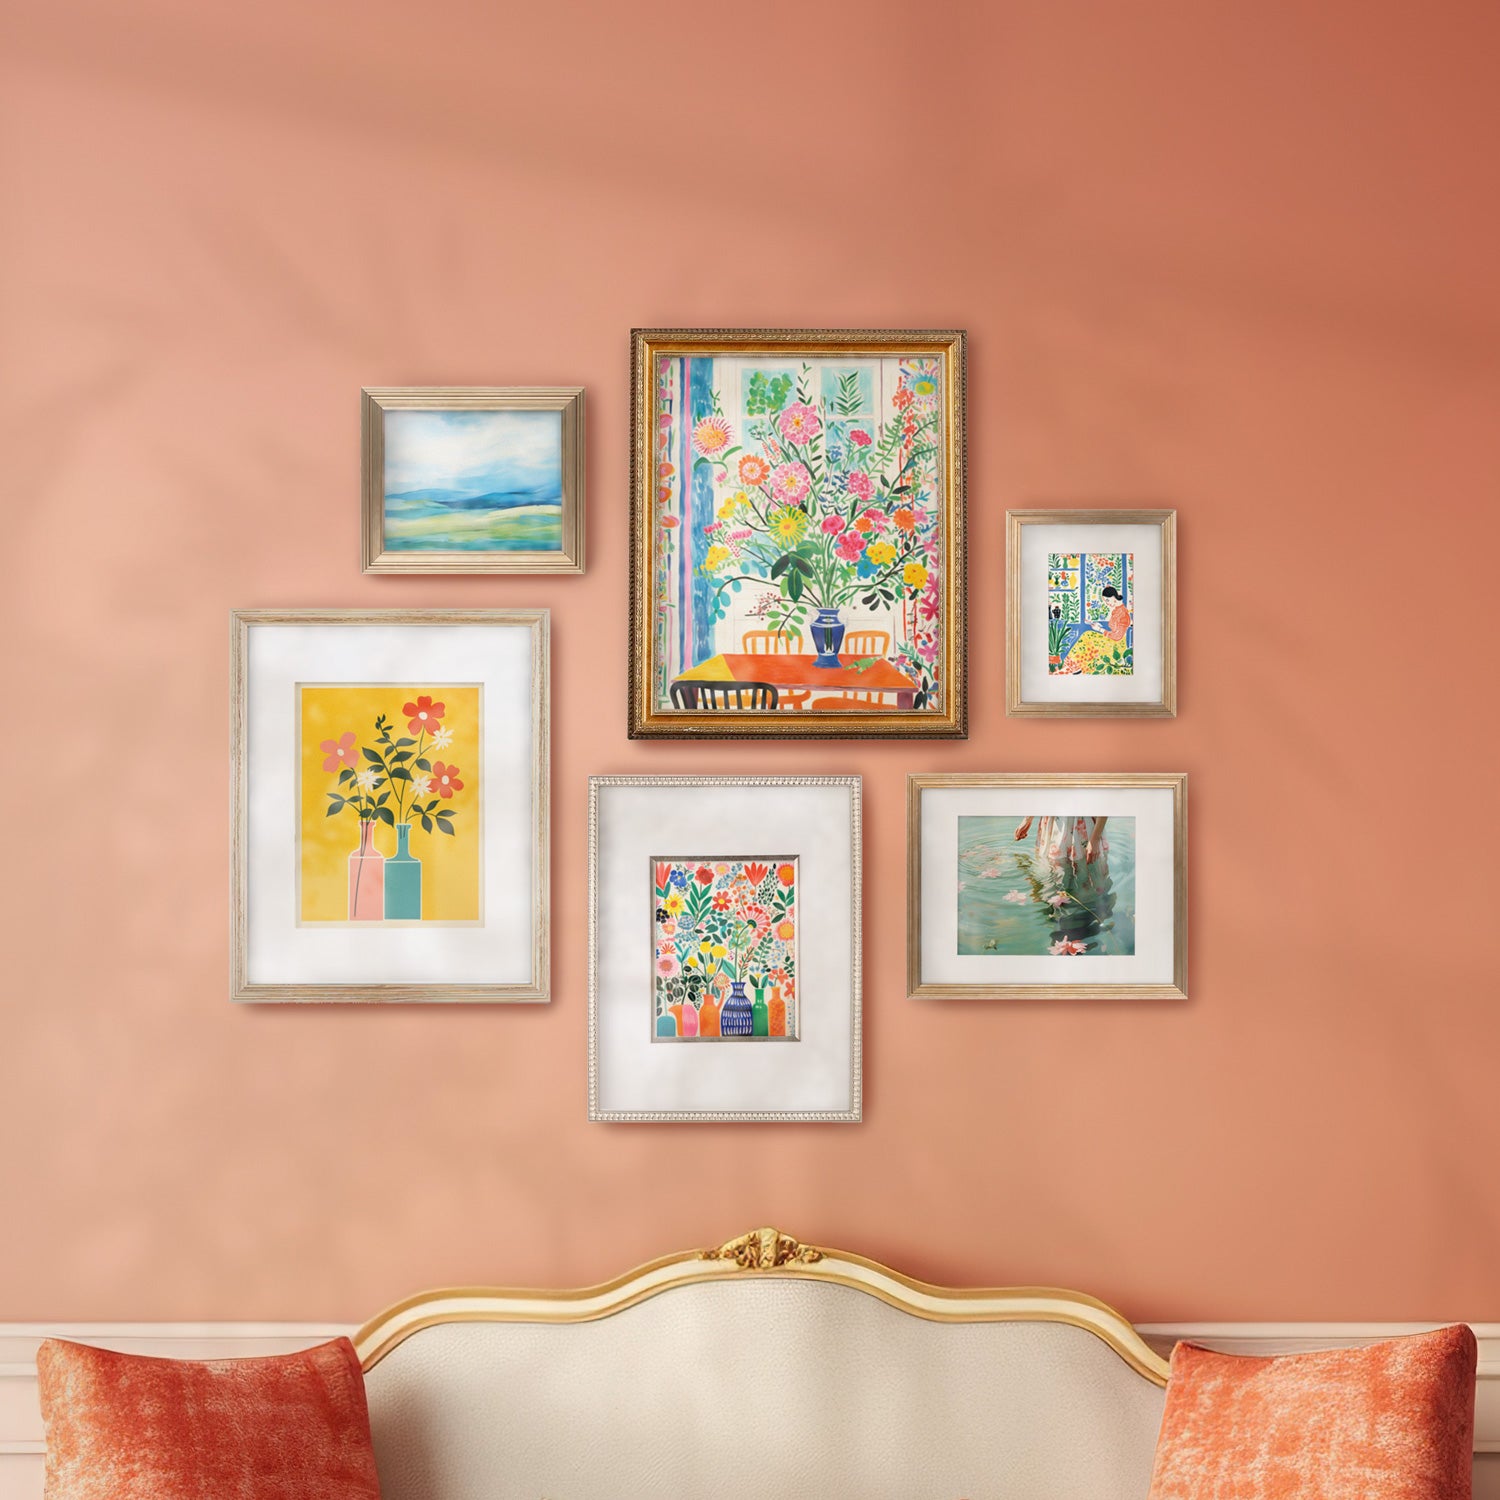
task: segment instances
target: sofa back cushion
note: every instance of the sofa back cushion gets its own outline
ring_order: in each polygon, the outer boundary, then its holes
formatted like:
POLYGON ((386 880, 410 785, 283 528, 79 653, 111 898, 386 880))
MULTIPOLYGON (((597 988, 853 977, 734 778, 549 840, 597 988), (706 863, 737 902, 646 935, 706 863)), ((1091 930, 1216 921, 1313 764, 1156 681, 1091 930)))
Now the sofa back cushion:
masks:
POLYGON ((362 1379, 352 1344, 343 1339, 290 1354, 237 1360, 181 1361, 130 1355, 57 1340, 45 1340, 38 1353, 40 1395, 46 1431, 45 1500, 325 1500, 380 1500, 362 1379))
POLYGON ((461 1321, 424 1327, 379 1359, 365 1375, 384 1500, 703 1500, 743 1494, 819 1500, 1143 1500, 1164 1393, 1087 1329, 1049 1321, 951 1322, 912 1315, 849 1285, 749 1275, 671 1288, 596 1321, 562 1323, 461 1321))
POLYGON ((1477 1344, 1470 1328, 1457 1326, 1362 1347, 1265 1358, 1225 1355, 1182 1343, 1174 1351, 1149 1500, 1463 1500, 1470 1497, 1477 1344))

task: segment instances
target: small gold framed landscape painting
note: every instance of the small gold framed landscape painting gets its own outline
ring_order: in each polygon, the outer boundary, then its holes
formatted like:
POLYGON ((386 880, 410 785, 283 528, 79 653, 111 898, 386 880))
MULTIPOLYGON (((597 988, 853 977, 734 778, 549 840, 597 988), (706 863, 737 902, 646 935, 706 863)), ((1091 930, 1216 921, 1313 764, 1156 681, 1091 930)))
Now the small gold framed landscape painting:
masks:
POLYGON ((546 610, 428 611, 246 610, 232 616, 232 999, 251 1002, 382 1001, 544 1001, 548 999, 548 616, 546 610))
POLYGON ((1175 511, 1165 510, 1028 510, 1007 513, 1007 713, 1016 717, 1170 717, 1176 714, 1176 574, 1175 511))
POLYGON ((585 460, 584 391, 578 387, 366 388, 362 393, 362 570, 368 573, 438 574, 487 573, 548 574, 584 572, 585 533, 585 460))
POLYGON ((1057 774, 912 774, 907 790, 908 992, 914 998, 960 999, 1186 998, 1187 981, 1186 774, 1149 772, 1057 774))
POLYGON ((958 331, 636 330, 632 346, 632 511, 629 735, 633 736, 966 737, 967 730, 964 593, 964 334, 958 331))

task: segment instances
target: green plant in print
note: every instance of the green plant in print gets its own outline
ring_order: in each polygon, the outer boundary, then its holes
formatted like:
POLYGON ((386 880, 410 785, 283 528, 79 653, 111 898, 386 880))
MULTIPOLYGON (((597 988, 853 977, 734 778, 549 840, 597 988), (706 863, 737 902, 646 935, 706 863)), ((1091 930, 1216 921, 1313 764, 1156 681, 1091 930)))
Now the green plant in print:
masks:
POLYGON ((774 632, 802 628, 810 610, 836 608, 856 602, 869 611, 899 611, 908 656, 926 679, 916 706, 922 707, 936 688, 931 672, 938 653, 939 575, 935 435, 940 419, 937 360, 904 360, 887 416, 851 425, 866 405, 858 371, 841 372, 831 398, 814 388, 814 367, 802 363, 796 378, 750 373, 745 404, 747 419, 740 443, 714 389, 707 412, 693 427, 694 461, 724 493, 713 521, 704 527, 707 543, 698 569, 711 585, 710 604, 716 622, 745 584, 773 583, 778 598, 764 619, 774 632), (837 457, 828 433, 839 421, 837 457))
POLYGON ((751 990, 758 997, 754 1003, 766 1009, 765 1029, 745 1033, 795 1039, 799 1034, 797 981, 797 860, 784 857, 655 857, 651 860, 653 955, 652 1000, 653 1037, 718 1038, 720 1012, 729 991, 738 989, 748 1004, 751 990))

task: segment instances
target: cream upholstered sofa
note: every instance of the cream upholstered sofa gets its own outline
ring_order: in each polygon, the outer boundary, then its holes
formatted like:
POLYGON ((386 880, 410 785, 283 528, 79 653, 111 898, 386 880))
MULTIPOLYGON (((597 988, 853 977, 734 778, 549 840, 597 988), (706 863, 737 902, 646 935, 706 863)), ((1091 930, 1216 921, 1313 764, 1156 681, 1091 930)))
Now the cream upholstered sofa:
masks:
POLYGON ((1168 1368, 1119 1314, 1089 1297, 1049 1289, 953 1290, 918 1283, 856 1255, 811 1247, 766 1228, 716 1248, 665 1258, 603 1286, 565 1293, 458 1290, 425 1294, 400 1304, 364 1327, 355 1340, 364 1365, 383 1500, 701 1500, 745 1493, 794 1500, 1145 1500, 1168 1368))

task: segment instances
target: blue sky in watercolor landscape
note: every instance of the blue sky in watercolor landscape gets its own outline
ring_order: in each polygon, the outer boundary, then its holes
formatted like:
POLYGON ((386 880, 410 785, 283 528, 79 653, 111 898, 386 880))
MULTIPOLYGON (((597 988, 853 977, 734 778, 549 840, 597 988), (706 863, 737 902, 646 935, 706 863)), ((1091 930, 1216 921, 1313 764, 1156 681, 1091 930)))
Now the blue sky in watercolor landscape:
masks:
POLYGON ((396 410, 384 414, 385 490, 387 500, 404 496, 451 503, 464 497, 510 497, 513 504, 527 496, 532 504, 559 504, 561 499, 561 413, 554 411, 438 411, 396 410))

